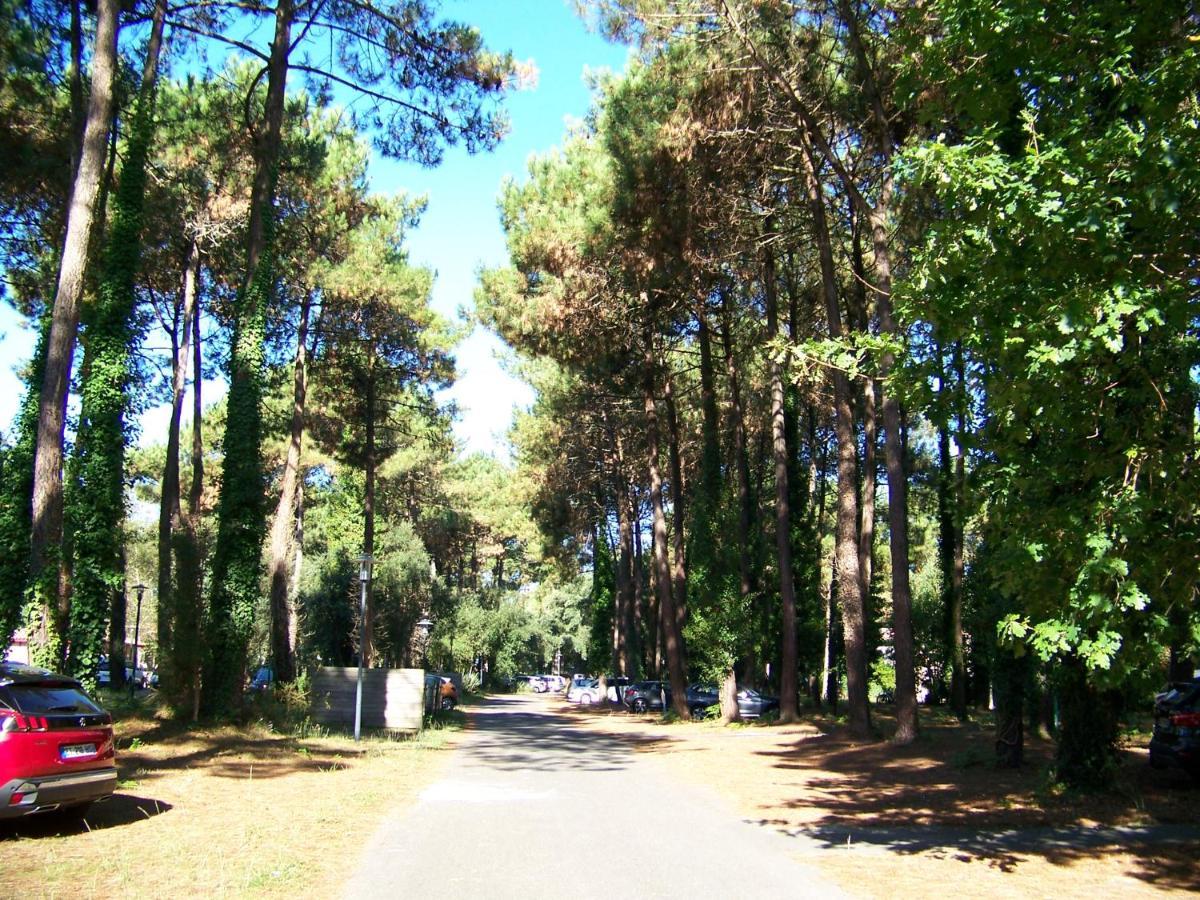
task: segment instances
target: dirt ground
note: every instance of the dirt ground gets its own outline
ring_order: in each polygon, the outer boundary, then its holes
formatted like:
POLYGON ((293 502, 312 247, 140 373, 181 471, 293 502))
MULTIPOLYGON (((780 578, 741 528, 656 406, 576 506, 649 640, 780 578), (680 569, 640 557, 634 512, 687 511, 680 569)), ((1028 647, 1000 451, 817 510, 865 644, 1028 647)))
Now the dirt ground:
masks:
MULTIPOLYGON (((923 709, 921 735, 914 744, 899 748, 882 739, 869 742, 852 741, 835 719, 816 715, 797 725, 720 725, 716 723, 664 723, 656 716, 634 716, 618 710, 573 708, 557 697, 546 702, 577 722, 624 739, 674 775, 716 787, 752 822, 796 836, 798 854, 855 896, 886 898, 937 892, 959 897, 1087 897, 1101 891, 1118 896, 1147 896, 1200 891, 1200 845, 1122 828, 1200 824, 1200 785, 1181 773, 1151 770, 1143 739, 1125 747, 1117 788, 1102 794, 1078 795, 1049 783, 1053 743, 1035 738, 1027 742, 1026 765, 1022 770, 998 770, 991 765, 993 738, 988 720, 962 724, 947 716, 923 709)), ((881 736, 894 730, 887 712, 874 712, 874 723, 881 736)))
POLYGON ((295 738, 281 736, 261 727, 195 730, 150 718, 135 718, 117 723, 119 783, 115 796, 92 807, 82 823, 67 825, 40 817, 0 825, 0 897, 113 897, 336 896, 345 871, 383 814, 410 800, 441 771, 453 741, 452 733, 425 732, 415 741, 365 737, 361 745, 344 736, 295 738))

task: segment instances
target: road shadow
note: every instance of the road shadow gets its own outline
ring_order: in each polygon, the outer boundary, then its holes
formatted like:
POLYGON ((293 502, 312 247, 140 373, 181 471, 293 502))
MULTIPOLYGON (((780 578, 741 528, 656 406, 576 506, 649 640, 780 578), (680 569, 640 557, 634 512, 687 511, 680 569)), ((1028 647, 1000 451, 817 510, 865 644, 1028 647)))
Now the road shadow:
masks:
MULTIPOLYGON (((606 772, 620 771, 631 767, 637 747, 624 736, 574 725, 563 710, 539 705, 537 701, 515 698, 489 698, 472 709, 470 739, 463 747, 464 754, 490 767, 506 771, 520 770, 606 772)), ((639 738, 638 744, 666 744, 670 738, 639 738)))
POLYGON ((82 816, 54 812, 38 814, 0 823, 0 842, 22 839, 33 839, 75 835, 87 832, 131 825, 154 818, 170 811, 172 806, 156 799, 117 792, 109 798, 95 802, 82 816))

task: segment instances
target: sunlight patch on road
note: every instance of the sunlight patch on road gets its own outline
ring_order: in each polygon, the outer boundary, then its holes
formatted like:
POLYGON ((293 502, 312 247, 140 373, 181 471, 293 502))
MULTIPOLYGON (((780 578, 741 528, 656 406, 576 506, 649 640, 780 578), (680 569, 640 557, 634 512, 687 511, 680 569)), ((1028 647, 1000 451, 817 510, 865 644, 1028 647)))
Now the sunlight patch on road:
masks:
POLYGON ((544 801, 554 797, 554 791, 529 791, 502 785, 473 782, 448 780, 437 783, 425 789, 421 795, 421 802, 434 803, 497 805, 515 802, 544 801))

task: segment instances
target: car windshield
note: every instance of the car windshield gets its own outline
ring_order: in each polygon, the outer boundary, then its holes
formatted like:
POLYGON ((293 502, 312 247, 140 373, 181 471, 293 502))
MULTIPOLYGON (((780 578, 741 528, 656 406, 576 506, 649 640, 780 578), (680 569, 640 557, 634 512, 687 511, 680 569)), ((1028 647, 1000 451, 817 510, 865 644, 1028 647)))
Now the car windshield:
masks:
POLYGON ((10 686, 11 695, 16 705, 22 713, 39 715, 60 713, 73 714, 96 714, 104 712, 79 689, 65 685, 52 685, 25 684, 10 686))

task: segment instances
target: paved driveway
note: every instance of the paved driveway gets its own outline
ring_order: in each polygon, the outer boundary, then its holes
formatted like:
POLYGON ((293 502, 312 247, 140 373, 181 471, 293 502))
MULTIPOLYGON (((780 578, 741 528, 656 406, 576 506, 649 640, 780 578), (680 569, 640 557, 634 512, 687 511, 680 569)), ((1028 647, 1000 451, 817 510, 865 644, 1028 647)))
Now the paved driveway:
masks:
POLYGON ((844 894, 793 858, 796 848, 788 838, 744 821, 715 794, 667 778, 619 740, 577 728, 553 710, 560 699, 518 695, 490 700, 470 710, 472 730, 465 735, 442 780, 425 789, 417 803, 388 818, 371 837, 345 892, 345 897, 494 898, 789 897, 839 898, 844 894))

